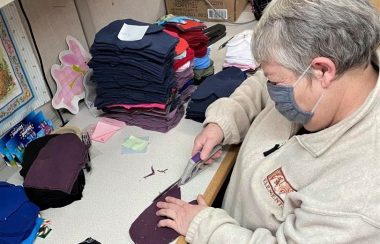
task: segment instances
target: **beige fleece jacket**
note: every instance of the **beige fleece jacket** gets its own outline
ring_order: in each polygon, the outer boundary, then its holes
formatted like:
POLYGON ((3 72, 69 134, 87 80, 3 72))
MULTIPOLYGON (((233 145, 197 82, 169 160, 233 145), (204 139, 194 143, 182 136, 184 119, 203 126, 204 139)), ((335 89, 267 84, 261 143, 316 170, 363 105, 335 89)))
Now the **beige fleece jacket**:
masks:
MULTIPOLYGON (((350 116, 331 127, 315 133, 300 135, 294 135, 300 127, 289 122, 277 112, 266 90, 266 80, 261 71, 254 76, 248 79, 228 98, 219 99, 207 109, 205 123, 215 122, 222 128, 225 137, 224 144, 231 144, 243 142, 224 198, 223 209, 207 208, 201 211, 192 221, 186 236, 188 242, 197 244, 208 243, 220 244, 225 243, 241 244, 248 243, 319 243, 380 243, 380 80, 362 106, 350 116), (262 153, 272 148, 277 144, 282 146, 265 157, 262 153)), ((379 51, 376 58, 379 59, 379 51)))

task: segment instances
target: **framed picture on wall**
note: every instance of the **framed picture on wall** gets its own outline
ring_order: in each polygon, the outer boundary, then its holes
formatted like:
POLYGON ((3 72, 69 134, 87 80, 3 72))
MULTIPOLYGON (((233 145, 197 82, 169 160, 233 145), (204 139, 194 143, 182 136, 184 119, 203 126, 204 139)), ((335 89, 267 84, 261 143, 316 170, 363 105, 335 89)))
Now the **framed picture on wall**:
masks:
POLYGON ((1 9, 0 14, 0 105, 0 134, 4 133, 14 125, 19 122, 31 112, 50 100, 41 71, 29 40, 21 20, 15 4, 11 3, 1 9))

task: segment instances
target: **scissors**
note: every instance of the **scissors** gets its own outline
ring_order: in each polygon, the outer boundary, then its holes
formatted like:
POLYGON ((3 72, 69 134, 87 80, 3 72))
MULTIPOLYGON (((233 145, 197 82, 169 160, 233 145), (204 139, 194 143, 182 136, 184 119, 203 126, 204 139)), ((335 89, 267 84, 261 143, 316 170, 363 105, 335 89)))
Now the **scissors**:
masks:
POLYGON ((209 155, 204 161, 200 157, 200 152, 196 153, 193 157, 191 157, 187 164, 187 165, 181 177, 162 192, 152 201, 156 200, 174 187, 176 186, 180 186, 185 184, 192 179, 197 175, 204 169, 205 169, 207 165, 206 162, 220 150, 222 149, 222 145, 218 144, 219 145, 215 146, 209 155))

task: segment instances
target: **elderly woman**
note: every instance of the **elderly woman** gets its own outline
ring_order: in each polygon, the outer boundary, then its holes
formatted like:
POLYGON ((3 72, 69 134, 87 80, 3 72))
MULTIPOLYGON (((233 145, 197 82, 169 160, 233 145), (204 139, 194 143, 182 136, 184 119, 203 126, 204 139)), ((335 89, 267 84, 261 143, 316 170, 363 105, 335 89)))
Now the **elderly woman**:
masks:
POLYGON ((228 98, 219 99, 208 108, 205 127, 195 140, 194 151, 201 151, 203 159, 217 143, 234 144, 243 142, 224 199, 222 209, 208 208, 201 197, 197 198, 199 205, 192 206, 178 199, 167 198, 165 202, 158 203, 158 215, 170 217, 159 222, 159 226, 169 227, 186 236, 186 240, 191 243, 378 243, 380 238, 380 84, 378 80, 380 51, 376 51, 380 41, 380 17, 367 0, 273 0, 268 7, 254 30, 252 51, 256 60, 261 63, 262 70, 247 80, 228 98))

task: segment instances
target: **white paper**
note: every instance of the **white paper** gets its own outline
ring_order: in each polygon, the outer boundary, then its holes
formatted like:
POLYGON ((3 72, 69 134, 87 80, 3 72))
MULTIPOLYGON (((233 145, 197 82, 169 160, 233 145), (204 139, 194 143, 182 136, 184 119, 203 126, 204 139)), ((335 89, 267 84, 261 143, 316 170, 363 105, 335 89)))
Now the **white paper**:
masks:
POLYGON ((124 23, 118 35, 118 38, 123 41, 134 41, 141 40, 145 34, 149 26, 143 26, 129 25, 124 23))

